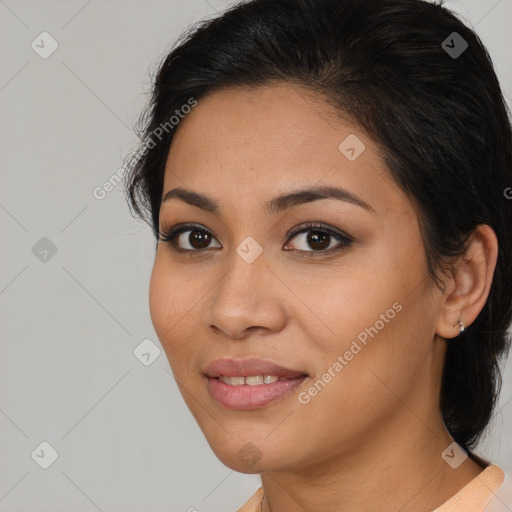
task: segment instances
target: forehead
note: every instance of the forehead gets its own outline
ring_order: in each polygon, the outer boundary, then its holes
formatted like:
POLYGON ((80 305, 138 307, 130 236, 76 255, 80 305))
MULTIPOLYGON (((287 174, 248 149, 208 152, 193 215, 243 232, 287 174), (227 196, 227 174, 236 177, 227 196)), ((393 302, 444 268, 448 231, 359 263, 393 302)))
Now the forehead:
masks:
POLYGON ((390 177, 377 145, 355 124, 343 119, 321 96, 303 88, 286 84, 274 84, 253 88, 227 88, 214 91, 198 101, 198 105, 181 121, 174 136, 167 160, 163 193, 174 187, 184 187, 225 198, 228 186, 231 201, 244 201, 249 197, 267 197, 303 186, 322 185, 342 186, 358 195, 369 203, 377 201, 388 207, 395 199, 399 202, 405 200, 390 177), (350 160, 345 152, 347 144, 355 148, 357 158, 350 160), (383 194, 387 196, 383 203, 383 194))

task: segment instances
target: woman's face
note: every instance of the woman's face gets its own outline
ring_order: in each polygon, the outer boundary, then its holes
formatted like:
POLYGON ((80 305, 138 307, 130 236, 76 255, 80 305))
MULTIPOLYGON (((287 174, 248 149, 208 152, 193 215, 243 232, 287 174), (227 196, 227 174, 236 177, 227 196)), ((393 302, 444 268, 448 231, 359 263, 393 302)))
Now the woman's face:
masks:
MULTIPOLYGON (((299 87, 279 84, 251 89, 221 89, 200 100, 179 125, 170 150, 165 174, 164 196, 175 187, 206 196, 218 206, 218 212, 173 196, 162 202, 159 227, 162 233, 179 224, 192 223, 171 242, 159 242, 150 284, 150 308, 152 320, 183 397, 215 453, 223 463, 237 471, 249 473, 304 467, 338 457, 373 455, 379 443, 416 430, 427 431, 425 424, 437 409, 437 390, 442 368, 443 346, 435 332, 442 297, 429 280, 418 220, 413 206, 386 174, 386 168, 372 140, 356 126, 336 118, 321 98, 299 87), (237 387, 206 376, 206 366, 222 358, 241 360, 257 357, 308 376, 284 383, 237 387), (313 200, 310 194, 268 204, 271 200, 314 187, 342 188, 348 194, 313 200), (278 398, 264 403, 263 394, 276 392, 278 398), (288 234, 303 223, 313 223, 296 234, 288 234), (219 402, 215 389, 225 397, 225 403, 219 402), (273 386, 273 391, 262 390, 261 386, 273 386)), ((256 375, 265 371, 255 366, 247 374, 256 375)))

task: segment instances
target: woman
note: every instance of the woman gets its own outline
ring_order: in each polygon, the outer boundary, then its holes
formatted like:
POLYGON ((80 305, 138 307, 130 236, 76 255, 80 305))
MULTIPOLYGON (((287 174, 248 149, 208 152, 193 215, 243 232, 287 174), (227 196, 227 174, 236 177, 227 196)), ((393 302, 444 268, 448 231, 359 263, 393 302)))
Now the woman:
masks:
POLYGON ((480 511, 503 505, 502 493, 509 481, 502 469, 472 453, 491 417, 501 384, 498 364, 511 343, 506 331, 512 317, 512 202, 506 197, 512 183, 512 136, 505 103, 489 57, 477 36, 444 7, 418 0, 253 0, 231 8, 218 18, 198 24, 167 56, 157 72, 151 105, 143 117, 143 143, 128 175, 128 197, 135 212, 150 221, 157 243, 149 295, 152 321, 184 398, 217 458, 235 471, 261 474, 262 486, 239 511, 246 512, 345 511, 480 511))

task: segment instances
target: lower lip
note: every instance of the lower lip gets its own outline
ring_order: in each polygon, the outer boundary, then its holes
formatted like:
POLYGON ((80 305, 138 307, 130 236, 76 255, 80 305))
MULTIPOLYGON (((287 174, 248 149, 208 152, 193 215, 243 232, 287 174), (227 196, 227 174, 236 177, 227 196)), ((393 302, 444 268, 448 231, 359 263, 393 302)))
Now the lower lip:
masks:
POLYGON ((226 408, 238 410, 246 410, 260 408, 270 403, 283 398, 289 395, 306 380, 306 376, 300 378, 253 386, 245 384, 241 385, 229 385, 221 381, 217 378, 207 378, 208 382, 208 390, 211 396, 219 403, 226 408))

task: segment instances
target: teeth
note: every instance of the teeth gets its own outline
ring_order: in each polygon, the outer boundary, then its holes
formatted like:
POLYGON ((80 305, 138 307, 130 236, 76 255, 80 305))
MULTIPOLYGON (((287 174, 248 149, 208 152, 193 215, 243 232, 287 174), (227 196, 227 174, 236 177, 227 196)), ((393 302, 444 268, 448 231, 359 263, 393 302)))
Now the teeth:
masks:
POLYGON ((230 383, 233 385, 243 385, 245 380, 246 379, 242 376, 243 377, 230 377, 230 383))
POLYGON ((263 384, 263 376, 259 375, 255 376, 247 376, 245 379, 245 383, 252 386, 257 385, 263 384))
POLYGON ((246 384, 252 386, 264 384, 268 384, 276 382, 279 380, 279 376, 265 375, 257 375, 255 376, 240 377, 236 377, 218 376, 219 380, 229 385, 241 385, 246 384))

